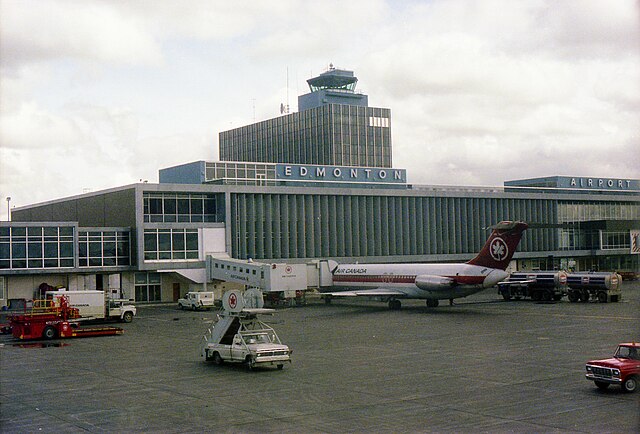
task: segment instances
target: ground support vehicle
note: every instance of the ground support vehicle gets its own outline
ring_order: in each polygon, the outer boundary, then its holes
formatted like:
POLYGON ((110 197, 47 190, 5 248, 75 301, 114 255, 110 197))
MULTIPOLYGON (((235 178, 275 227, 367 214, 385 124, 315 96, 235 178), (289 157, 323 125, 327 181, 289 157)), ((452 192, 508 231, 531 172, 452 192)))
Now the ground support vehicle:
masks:
POLYGON ((610 272, 585 272, 583 273, 570 273, 567 278, 568 292, 568 297, 571 302, 575 302, 579 301, 586 302, 590 299, 597 299, 600 303, 613 302, 618 302, 621 298, 621 285, 622 279, 619 274, 610 272))
POLYGON ((60 288, 60 290, 46 291, 46 298, 57 299, 64 296, 68 299, 70 306, 78 309, 82 320, 101 320, 112 319, 127 323, 131 322, 137 312, 136 306, 129 304, 129 300, 122 300, 110 299, 105 291, 99 290, 80 290, 68 291, 60 288))
POLYGON ((18 339, 42 339, 84 337, 122 334, 124 330, 114 327, 105 327, 79 328, 77 321, 80 317, 79 310, 70 306, 66 297, 60 297, 56 303, 51 300, 34 300, 32 310, 22 312, 9 315, 9 321, 12 335, 18 339))
POLYGON ((288 291, 272 291, 265 294, 264 298, 265 304, 272 307, 283 306, 289 306, 289 307, 306 305, 307 302, 306 297, 306 291, 298 290, 292 290, 288 291))
POLYGON ((506 300, 514 299, 518 300, 525 297, 529 297, 535 301, 560 301, 567 293, 567 274, 563 271, 539 271, 537 272, 519 272, 511 273, 509 277, 504 281, 498 283, 498 293, 506 300))
POLYGON ((620 385, 625 392, 633 392, 637 391, 640 380, 640 343, 635 342, 633 343, 623 343, 619 344, 613 358, 589 361, 586 365, 586 378, 594 382, 599 389, 606 389, 612 384, 620 385))
POLYGON ((188 292, 185 297, 178 300, 178 307, 181 309, 189 309, 193 310, 206 309, 212 308, 214 305, 214 292, 206 292, 188 292))
POLYGON ((219 365, 226 361, 243 363, 249 368, 274 366, 278 369, 283 369, 285 363, 291 363, 291 351, 287 345, 282 344, 274 329, 257 318, 260 314, 272 314, 275 310, 258 307, 244 308, 243 295, 240 291, 228 291, 223 298, 224 309, 218 315, 218 320, 207 332, 203 337, 201 355, 207 360, 219 365))

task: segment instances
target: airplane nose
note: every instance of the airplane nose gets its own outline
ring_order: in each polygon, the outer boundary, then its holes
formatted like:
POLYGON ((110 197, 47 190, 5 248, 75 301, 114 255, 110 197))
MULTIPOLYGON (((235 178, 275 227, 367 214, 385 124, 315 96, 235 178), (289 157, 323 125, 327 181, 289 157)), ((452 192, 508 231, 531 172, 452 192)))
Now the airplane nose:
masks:
POLYGON ((483 282, 483 287, 487 288, 495 285, 499 282, 507 278, 508 273, 502 270, 494 269, 487 275, 483 282))

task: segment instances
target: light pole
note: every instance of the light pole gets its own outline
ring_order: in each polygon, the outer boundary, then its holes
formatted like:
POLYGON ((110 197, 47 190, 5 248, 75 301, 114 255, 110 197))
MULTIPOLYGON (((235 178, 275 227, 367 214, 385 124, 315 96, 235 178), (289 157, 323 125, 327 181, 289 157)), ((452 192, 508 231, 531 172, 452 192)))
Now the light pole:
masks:
POLYGON ((11 198, 9 195, 7 198, 6 196, 7 206, 7 221, 11 221, 10 210, 10 204, 11 198))

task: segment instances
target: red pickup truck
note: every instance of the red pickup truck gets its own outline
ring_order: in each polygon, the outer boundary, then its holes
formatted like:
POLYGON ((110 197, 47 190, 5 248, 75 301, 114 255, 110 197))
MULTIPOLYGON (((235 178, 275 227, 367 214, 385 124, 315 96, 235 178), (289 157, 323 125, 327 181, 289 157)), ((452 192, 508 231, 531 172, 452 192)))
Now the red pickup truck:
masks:
POLYGON ((638 388, 638 384, 640 381, 640 342, 633 343, 623 343, 619 344, 613 358, 589 361, 586 365, 586 378, 593 381, 598 388, 605 389, 611 384, 619 384, 625 392, 635 392, 638 388))

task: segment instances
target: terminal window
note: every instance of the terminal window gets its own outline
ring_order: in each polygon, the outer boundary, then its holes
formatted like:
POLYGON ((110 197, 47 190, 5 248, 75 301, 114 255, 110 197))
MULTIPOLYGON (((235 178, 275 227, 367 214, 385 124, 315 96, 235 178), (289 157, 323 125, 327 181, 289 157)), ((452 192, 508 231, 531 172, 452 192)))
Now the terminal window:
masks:
POLYGON ((199 256, 198 229, 145 229, 144 234, 144 260, 149 261, 174 260, 198 260, 199 256))
POLYGON ((204 194, 178 193, 155 193, 145 192, 143 195, 143 200, 144 222, 217 222, 222 221, 222 216, 217 216, 217 199, 216 195, 204 194))
POLYGON ((135 279, 134 283, 135 291, 135 302, 146 302, 161 301, 161 278, 159 273, 135 273, 135 279))
POLYGON ((78 236, 78 257, 79 267, 90 267, 97 266, 101 267, 116 266, 126 266, 130 265, 130 235, 129 231, 122 231, 115 230, 111 231, 79 231, 78 236))
POLYGON ((14 226, 0 228, 0 269, 27 269, 50 268, 71 268, 75 266, 74 249, 74 227, 40 226, 19 227, 14 226))

